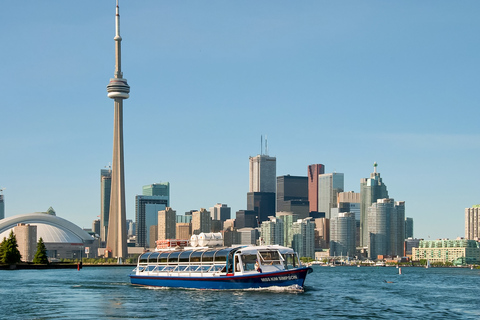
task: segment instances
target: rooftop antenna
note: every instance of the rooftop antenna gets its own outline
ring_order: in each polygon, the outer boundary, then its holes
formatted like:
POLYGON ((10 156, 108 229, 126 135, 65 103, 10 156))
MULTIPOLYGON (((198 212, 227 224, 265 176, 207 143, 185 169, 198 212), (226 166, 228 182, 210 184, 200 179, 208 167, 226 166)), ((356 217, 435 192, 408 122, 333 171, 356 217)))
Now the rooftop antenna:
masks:
POLYGON ((268 155, 268 147, 267 134, 265 137, 265 155, 269 156, 268 155))
POLYGON ((263 135, 261 135, 261 150, 260 155, 264 154, 263 153, 263 135))
POLYGON ((0 194, 3 194, 3 191, 7 189, 5 188, 0 188, 0 194))
POLYGON ((375 161, 374 164, 374 172, 376 175, 377 171, 377 167, 378 165, 375 161))

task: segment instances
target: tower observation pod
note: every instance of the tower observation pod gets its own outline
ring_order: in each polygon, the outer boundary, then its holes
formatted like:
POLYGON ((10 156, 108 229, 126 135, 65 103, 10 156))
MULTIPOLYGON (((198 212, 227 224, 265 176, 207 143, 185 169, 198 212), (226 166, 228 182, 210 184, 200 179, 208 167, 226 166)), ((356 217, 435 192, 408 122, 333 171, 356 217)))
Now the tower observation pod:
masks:
POLYGON ((108 97, 114 99, 114 125, 113 148, 113 153, 111 177, 111 191, 107 239, 106 247, 107 253, 110 257, 116 257, 120 260, 127 257, 126 211, 125 198, 124 163, 123 136, 123 100, 129 98, 130 88, 123 76, 121 69, 121 49, 120 20, 118 0, 116 6, 116 16, 115 21, 116 25, 115 44, 115 59, 116 61, 114 78, 111 78, 107 87, 108 97))

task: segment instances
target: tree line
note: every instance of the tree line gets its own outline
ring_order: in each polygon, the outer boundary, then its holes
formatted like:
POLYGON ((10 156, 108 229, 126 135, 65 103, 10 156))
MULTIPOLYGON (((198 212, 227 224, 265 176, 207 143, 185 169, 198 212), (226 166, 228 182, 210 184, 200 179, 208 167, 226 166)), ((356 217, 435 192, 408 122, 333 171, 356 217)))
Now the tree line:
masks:
MULTIPOLYGON (((0 264, 6 264, 11 265, 15 264, 20 263, 22 258, 18 248, 17 240, 12 230, 8 238, 4 237, 4 238, 0 245, 0 264)), ((37 250, 34 257, 33 262, 35 264, 48 264, 47 250, 42 238, 40 237, 37 244, 37 250)))

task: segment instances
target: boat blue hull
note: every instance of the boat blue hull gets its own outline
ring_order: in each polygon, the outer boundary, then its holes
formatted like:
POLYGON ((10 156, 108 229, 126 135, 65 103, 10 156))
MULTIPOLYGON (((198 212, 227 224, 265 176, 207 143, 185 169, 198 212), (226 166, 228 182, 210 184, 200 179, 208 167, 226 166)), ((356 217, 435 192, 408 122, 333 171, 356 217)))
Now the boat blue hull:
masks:
POLYGON ((197 277, 158 276, 154 276, 130 275, 132 285, 181 288, 208 289, 228 289, 233 290, 257 288, 264 288, 274 286, 296 286, 303 287, 306 276, 312 269, 307 267, 298 269, 278 272, 233 276, 197 277))

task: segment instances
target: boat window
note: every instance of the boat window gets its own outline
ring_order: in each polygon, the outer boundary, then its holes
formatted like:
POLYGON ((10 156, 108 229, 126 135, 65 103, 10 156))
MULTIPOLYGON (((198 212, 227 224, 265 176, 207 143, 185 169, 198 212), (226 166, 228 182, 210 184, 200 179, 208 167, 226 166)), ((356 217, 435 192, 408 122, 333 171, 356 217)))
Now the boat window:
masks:
POLYGON ((158 260, 159 263, 167 263, 167 259, 170 253, 171 252, 162 252, 160 255, 159 259, 158 260))
POLYGON ((149 254, 148 261, 150 263, 156 263, 157 261, 158 255, 159 257, 159 252, 152 252, 150 256, 149 254))
POLYGON ((257 255, 255 254, 246 254, 241 256, 242 260, 243 268, 244 271, 254 271, 255 269, 255 264, 257 259, 257 255))
POLYGON ((212 272, 218 272, 222 271, 223 268, 224 270, 225 266, 226 265, 214 265, 211 271, 212 272))
POLYGON ((196 271, 199 272, 206 272, 213 266, 207 265, 206 266, 202 266, 196 271))
POLYGON ((187 266, 178 266, 172 271, 176 272, 180 272, 185 271, 185 268, 186 270, 187 266))
POLYGON ((164 268, 164 266, 157 266, 153 271, 155 272, 159 272, 163 270, 164 268))
POLYGON ((148 265, 144 271, 151 271, 156 267, 154 265, 150 265, 149 267, 148 265))
POLYGON ((183 271, 190 272, 194 272, 199 268, 198 264, 197 266, 189 266, 183 271))
POLYGON ((213 262, 213 258, 215 253, 216 253, 216 250, 212 250, 214 251, 205 251, 202 256, 202 262, 213 262))
POLYGON ((193 251, 182 251, 180 255, 178 260, 180 264, 181 262, 185 263, 188 263, 189 261, 189 257, 192 252, 193 251))
POLYGON ((262 261, 261 260, 262 264, 267 265, 281 264, 282 263, 282 259, 278 251, 276 250, 270 250, 268 251, 259 251, 260 256, 262 261))
POLYGON ((173 253, 172 251, 168 257, 168 261, 169 265, 171 263, 176 263, 174 264, 178 263, 178 256, 179 256, 181 252, 179 251, 173 251, 173 253))
POLYGON ((190 256, 190 262, 199 262, 201 261, 201 257, 203 253, 203 251, 194 251, 190 256))
POLYGON ((284 254, 284 259, 285 257, 284 263, 285 269, 292 269, 296 267, 296 258, 294 254, 292 253, 288 253, 290 254, 284 254))
POLYGON ((148 258, 151 253, 152 252, 148 252, 146 253, 145 253, 140 256, 139 263, 146 263, 148 262, 148 258))
POLYGON ((226 248, 228 249, 223 249, 216 252, 214 260, 216 262, 225 262, 227 261, 227 257, 232 250, 231 248, 226 248))
POLYGON ((165 268, 161 271, 166 272, 171 271, 175 269, 176 266, 165 266, 165 268))

